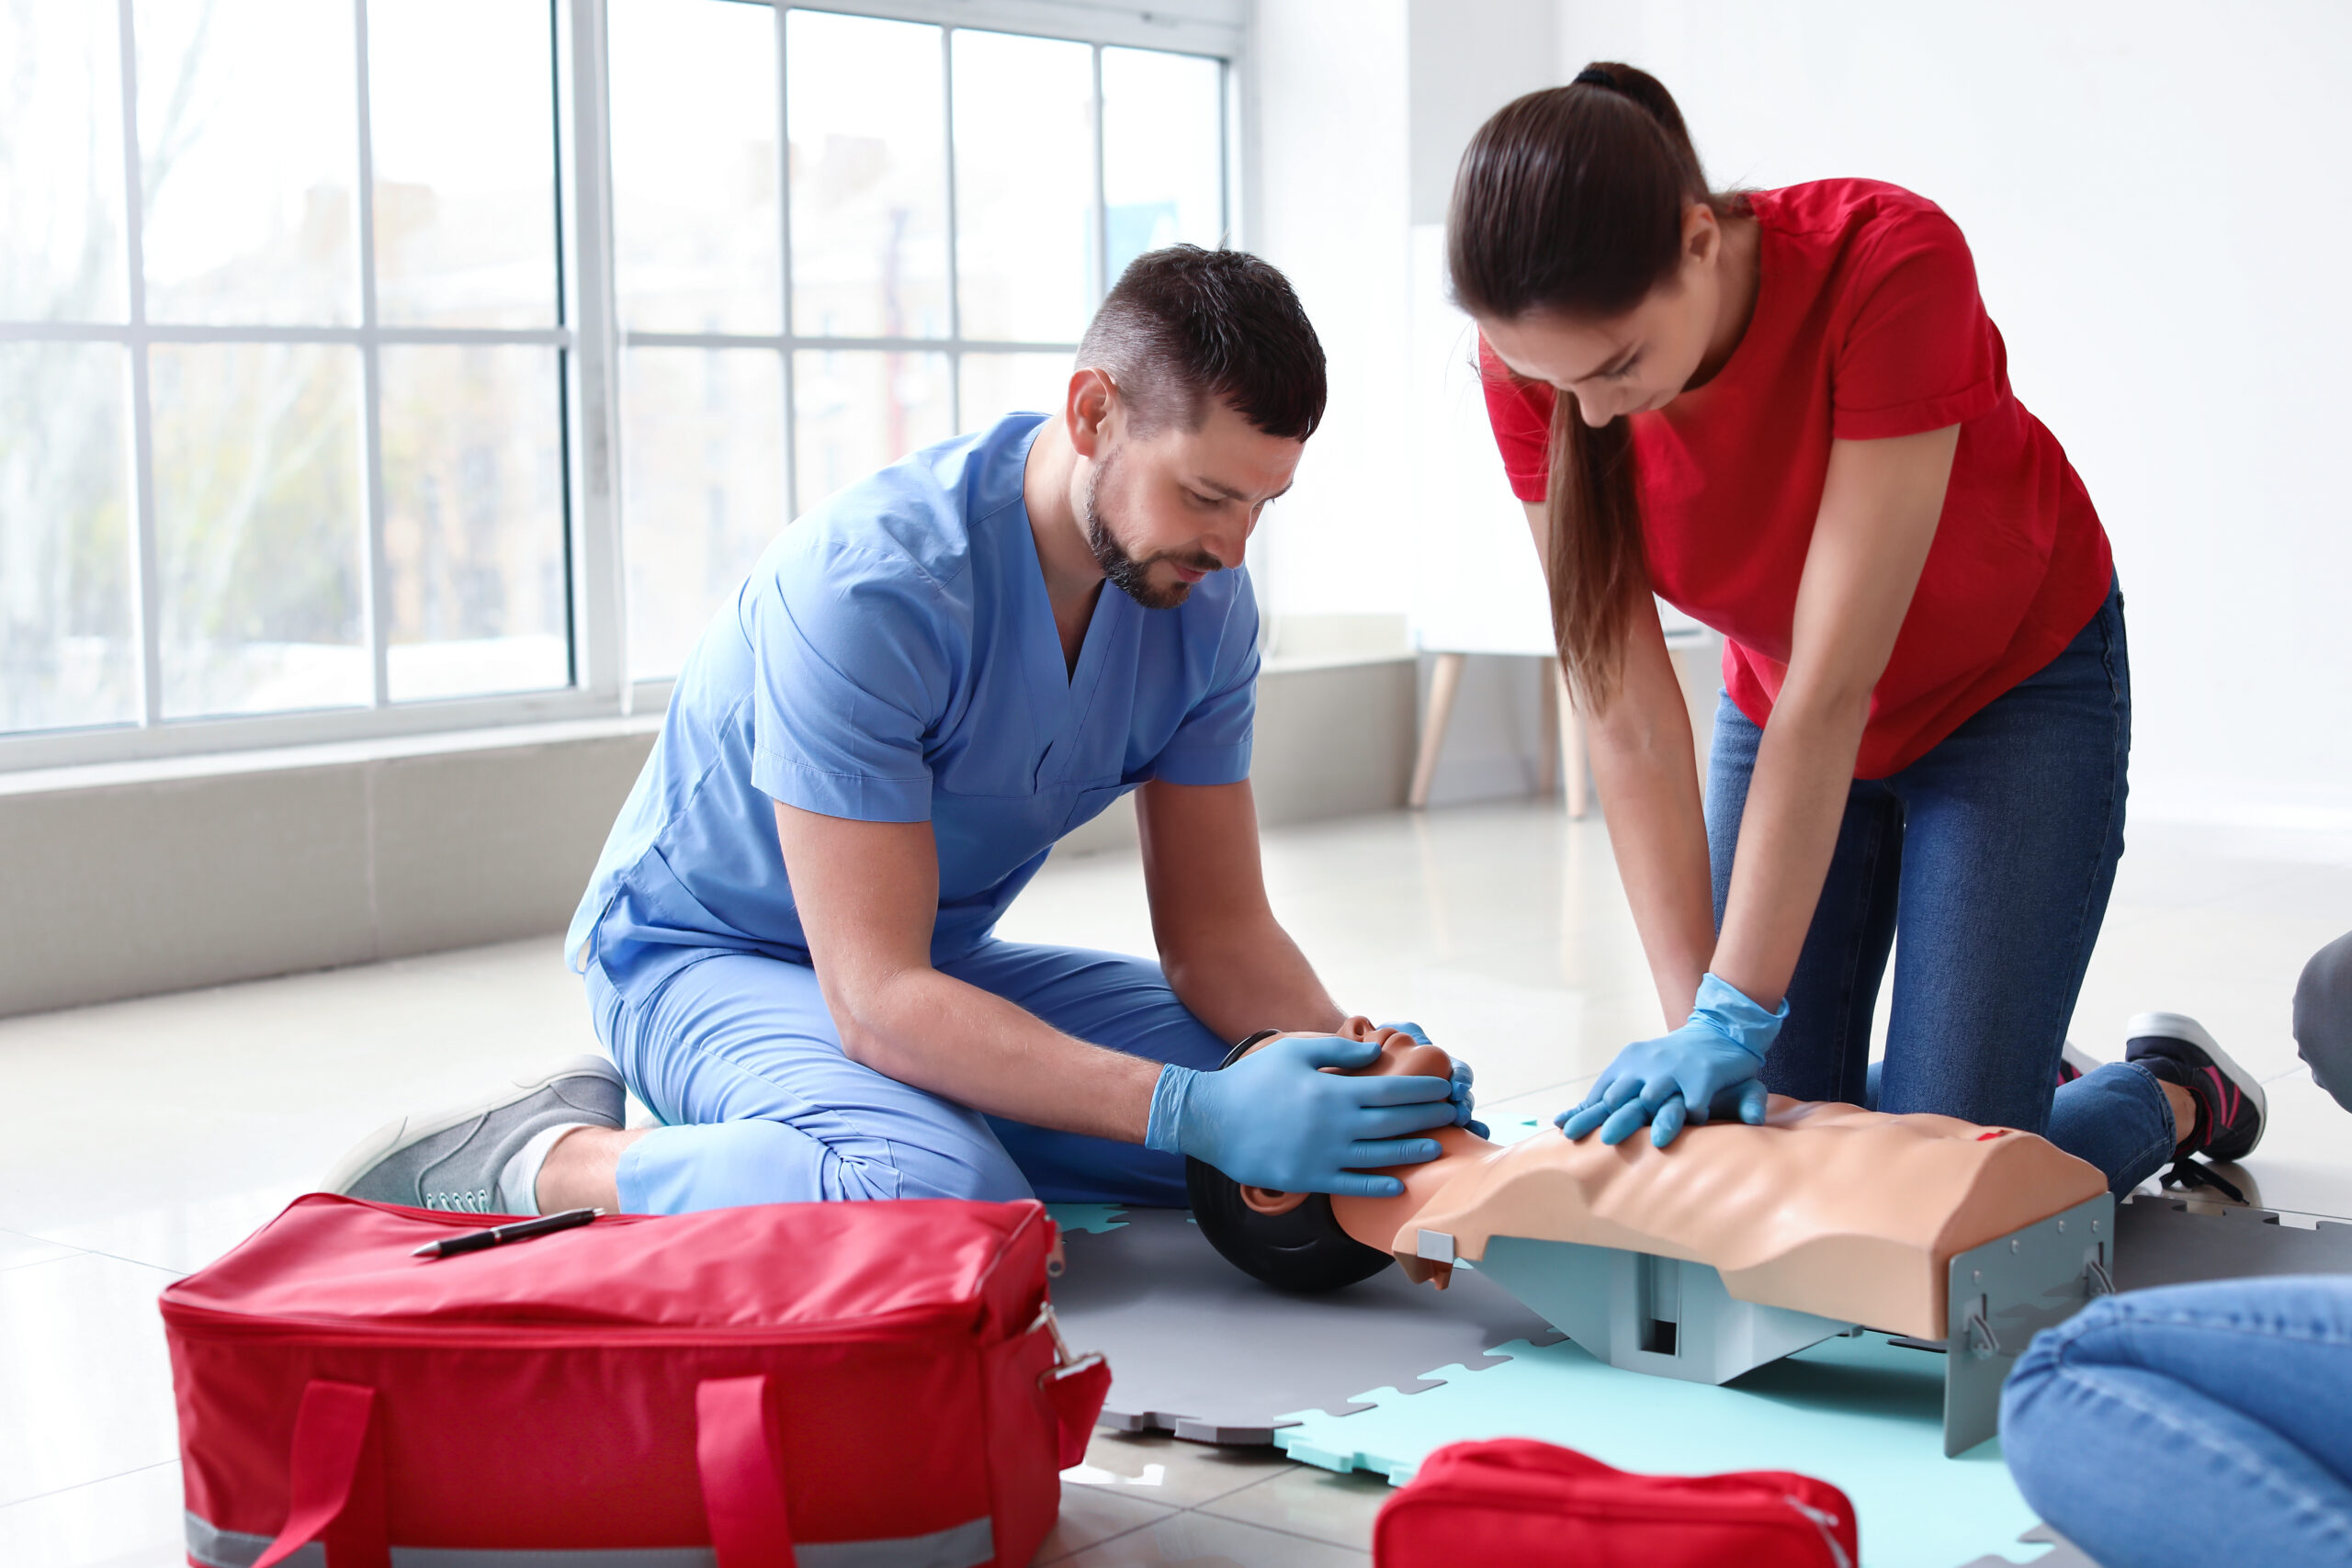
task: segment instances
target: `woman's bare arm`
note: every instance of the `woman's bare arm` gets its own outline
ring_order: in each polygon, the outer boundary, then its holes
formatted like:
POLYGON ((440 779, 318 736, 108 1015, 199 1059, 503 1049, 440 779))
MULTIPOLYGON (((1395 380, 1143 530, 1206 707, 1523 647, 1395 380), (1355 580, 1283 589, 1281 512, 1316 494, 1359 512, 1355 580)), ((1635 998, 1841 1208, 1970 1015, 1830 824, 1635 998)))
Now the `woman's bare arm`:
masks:
MULTIPOLYGON (((1694 744, 1688 711, 1653 602, 1645 602, 1630 616, 1620 685, 1605 710, 1585 715, 1589 752, 1621 876, 1669 1030, 1686 1021, 1715 942, 1707 849, 1694 744)), ((1542 503, 1524 505, 1540 558, 1548 562, 1548 520, 1542 503)))
POLYGON ((1716 975, 1767 1009, 1782 1001, 1819 897, 1841 823, 1876 682, 1884 671, 1912 599, 1941 513, 1959 430, 1954 427, 1895 439, 1834 442, 1824 494, 1795 604, 1789 666, 1760 744, 1747 795, 1724 924, 1711 966, 1716 975))

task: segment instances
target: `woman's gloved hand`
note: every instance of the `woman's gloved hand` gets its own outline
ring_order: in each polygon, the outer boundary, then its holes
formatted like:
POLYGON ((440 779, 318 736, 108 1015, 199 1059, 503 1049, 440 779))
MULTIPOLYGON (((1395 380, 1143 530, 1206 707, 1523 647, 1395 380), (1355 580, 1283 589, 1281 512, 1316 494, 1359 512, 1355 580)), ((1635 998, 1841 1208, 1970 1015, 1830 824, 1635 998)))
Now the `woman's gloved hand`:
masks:
POLYGON ((1320 1068, 1360 1069, 1379 1057, 1379 1043, 1332 1036, 1279 1038, 1219 1071, 1199 1072, 1170 1064, 1163 1068, 1153 1097, 1146 1145, 1196 1157, 1242 1184, 1284 1190, 1392 1198, 1404 1190, 1396 1178, 1366 1174, 1369 1169, 1432 1160, 1442 1150, 1435 1139, 1410 1136, 1455 1122, 1451 1080, 1429 1076, 1347 1077, 1320 1068))
MULTIPOLYGON (((1488 1126, 1475 1119, 1474 1073, 1469 1065, 1458 1058, 1449 1058, 1452 1062, 1453 1100, 1456 1111, 1454 1124, 1464 1127, 1483 1139, 1490 1135, 1488 1126)), ((1380 1024, 1379 1029, 1405 1033, 1420 1045, 1429 1046, 1433 1043, 1421 1027, 1410 1021, 1380 1024)))
POLYGON ((1620 1052, 1578 1106, 1555 1119, 1570 1139, 1578 1139, 1599 1127, 1605 1144, 1615 1145, 1647 1122, 1655 1146, 1668 1146, 1686 1122, 1704 1123, 1713 1112, 1735 1113, 1750 1125, 1763 1122, 1768 1093, 1758 1077, 1769 1048, 1789 1011, 1785 998, 1777 1011, 1768 1011, 1711 972, 1702 978, 1690 1021, 1666 1036, 1634 1043, 1620 1052))

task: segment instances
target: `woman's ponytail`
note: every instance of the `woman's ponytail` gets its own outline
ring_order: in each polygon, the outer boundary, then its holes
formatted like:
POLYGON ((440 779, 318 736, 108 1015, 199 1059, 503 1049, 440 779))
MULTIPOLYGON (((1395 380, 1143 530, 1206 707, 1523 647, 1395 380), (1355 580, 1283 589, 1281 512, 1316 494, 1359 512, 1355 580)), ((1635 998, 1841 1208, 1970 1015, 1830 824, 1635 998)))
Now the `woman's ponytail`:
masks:
MULTIPOLYGON (((1449 267, 1455 301, 1475 317, 1509 321, 1534 312, 1605 321, 1631 310, 1679 269, 1684 212, 1696 202, 1727 214, 1745 209, 1741 197, 1710 193, 1679 107, 1664 85, 1649 73, 1621 62, 1595 62, 1565 86, 1528 95, 1503 107, 1480 129, 1464 155, 1453 188, 1448 229, 1449 267)), ((1595 712, 1614 694, 1634 610, 1649 590, 1629 427, 1623 417, 1597 429, 1582 423, 1575 398, 1556 396, 1552 427, 1546 570, 1555 640, 1581 706, 1595 712)))

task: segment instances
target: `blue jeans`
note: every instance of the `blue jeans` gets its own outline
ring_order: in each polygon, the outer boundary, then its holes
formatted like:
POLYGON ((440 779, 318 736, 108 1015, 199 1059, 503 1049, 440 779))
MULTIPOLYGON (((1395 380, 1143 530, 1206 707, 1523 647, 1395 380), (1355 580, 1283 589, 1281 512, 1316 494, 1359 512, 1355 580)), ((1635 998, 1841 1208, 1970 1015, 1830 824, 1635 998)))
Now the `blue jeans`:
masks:
MULTIPOLYGON (((1799 1099, 1864 1103, 1878 989, 1898 930, 1902 937, 1878 1110, 1935 1113, 2040 1134, 2102 1169, 2118 1193, 2129 1191, 2165 1164, 2175 1149, 2173 1116, 2156 1078, 2136 1065, 2109 1065, 2053 1093, 2063 1045, 2122 852, 2132 704, 2121 596, 2113 589, 2098 613, 2052 662, 1980 710, 1917 761, 1888 778, 1854 781, 1826 877, 1788 993, 1790 1013, 1762 1071, 1769 1089, 1799 1099)), ((1761 730, 1725 697, 1717 709, 1706 809, 1715 914, 1720 928, 1761 730)))
MULTIPOLYGON (((1187 1206, 1182 1156, 990 1117, 858 1064, 847 1056, 811 967, 725 949, 639 983, 625 950, 590 965, 586 979, 595 1029, 630 1087, 663 1123, 628 1147, 616 1176, 624 1212, 670 1213, 747 1203, 933 1197, 1187 1206)), ((1156 962, 1109 953, 992 942, 940 966, 944 973, 1013 1002, 1061 1031, 1117 1050, 1204 1070, 1216 1068, 1229 1048, 1177 999, 1156 962)))
POLYGON ((2000 1425, 2004 1454, 2028 1503, 2058 1530, 2107 1568, 2217 1568, 2222 1564, 2352 1565, 2352 1278, 2310 1277, 2212 1281, 2102 1298, 2062 1325, 2038 1335, 2005 1385, 2000 1425))

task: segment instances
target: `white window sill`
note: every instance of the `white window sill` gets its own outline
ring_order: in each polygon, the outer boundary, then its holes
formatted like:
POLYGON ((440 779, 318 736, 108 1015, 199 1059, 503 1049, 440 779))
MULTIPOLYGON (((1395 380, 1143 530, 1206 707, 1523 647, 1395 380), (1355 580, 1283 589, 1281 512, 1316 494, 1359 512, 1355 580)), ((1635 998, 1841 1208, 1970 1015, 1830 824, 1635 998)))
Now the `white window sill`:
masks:
POLYGON ((662 727, 663 712, 659 708, 624 716, 501 726, 283 747, 220 751, 0 773, 0 796, 94 789, 243 774, 349 765, 407 758, 481 752, 653 734, 662 727))

